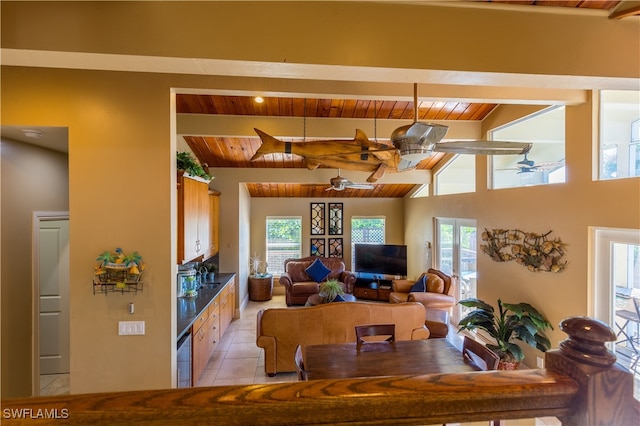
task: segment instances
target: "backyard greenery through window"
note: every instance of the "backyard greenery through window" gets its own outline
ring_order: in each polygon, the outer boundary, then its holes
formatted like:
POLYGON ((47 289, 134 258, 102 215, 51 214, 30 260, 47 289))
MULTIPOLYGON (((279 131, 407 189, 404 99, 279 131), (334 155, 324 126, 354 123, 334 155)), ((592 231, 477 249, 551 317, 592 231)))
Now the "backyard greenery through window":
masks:
POLYGON ((284 271, 284 261, 289 258, 298 258, 302 257, 302 241, 301 237, 302 221, 302 217, 267 217, 266 222, 266 259, 269 273, 276 275, 281 275, 284 271))

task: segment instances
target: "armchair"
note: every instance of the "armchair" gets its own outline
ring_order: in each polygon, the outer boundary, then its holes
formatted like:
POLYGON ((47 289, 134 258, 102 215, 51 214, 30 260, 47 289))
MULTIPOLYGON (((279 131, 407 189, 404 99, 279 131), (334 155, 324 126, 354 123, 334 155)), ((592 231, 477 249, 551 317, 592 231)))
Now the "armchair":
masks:
POLYGON ((281 275, 279 281, 285 288, 285 298, 287 306, 296 305, 305 305, 309 296, 319 293, 319 283, 328 279, 336 279, 341 283, 345 293, 352 294, 354 285, 356 278, 355 274, 349 271, 345 271, 345 265, 342 258, 328 258, 313 256, 297 259, 289 259, 285 260, 284 265, 285 273, 281 275), (327 276, 319 281, 314 280, 309 274, 307 270, 316 260, 320 261, 329 271, 327 276))
POLYGON ((409 280, 392 280, 392 291, 389 297, 389 303, 418 302, 423 304, 427 310, 432 309, 448 310, 455 304, 454 291, 454 287, 450 276, 438 270, 430 269, 419 277, 425 276, 426 288, 424 292, 410 292, 411 288, 415 283, 415 281, 409 280))

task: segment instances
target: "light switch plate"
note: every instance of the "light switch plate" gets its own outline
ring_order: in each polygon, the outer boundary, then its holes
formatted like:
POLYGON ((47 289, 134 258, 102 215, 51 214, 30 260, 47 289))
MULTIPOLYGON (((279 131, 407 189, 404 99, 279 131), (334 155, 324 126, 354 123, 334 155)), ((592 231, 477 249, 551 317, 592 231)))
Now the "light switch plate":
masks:
POLYGON ((119 335, 145 335, 145 321, 119 321, 119 335))

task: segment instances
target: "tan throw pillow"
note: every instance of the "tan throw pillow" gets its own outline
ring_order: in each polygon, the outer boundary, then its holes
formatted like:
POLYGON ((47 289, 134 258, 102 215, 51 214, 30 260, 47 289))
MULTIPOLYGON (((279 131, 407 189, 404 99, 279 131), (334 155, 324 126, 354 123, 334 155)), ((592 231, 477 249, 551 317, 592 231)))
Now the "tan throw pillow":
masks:
POLYGON ((426 276, 426 291, 436 293, 443 293, 444 289, 444 281, 438 276, 433 274, 427 273, 426 276))

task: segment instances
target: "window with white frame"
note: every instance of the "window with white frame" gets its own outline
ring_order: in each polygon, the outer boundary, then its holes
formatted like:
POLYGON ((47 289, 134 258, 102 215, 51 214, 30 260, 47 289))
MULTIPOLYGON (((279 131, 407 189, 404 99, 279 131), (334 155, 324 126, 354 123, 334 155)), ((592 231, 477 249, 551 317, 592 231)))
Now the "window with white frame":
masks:
POLYGON ((385 244, 385 217, 362 217, 364 216, 356 217, 355 216, 351 218, 351 268, 353 271, 355 267, 354 258, 355 252, 354 247, 356 243, 377 244, 385 244))
POLYGON ((284 261, 289 258, 298 258, 302 257, 302 217, 266 217, 266 260, 269 272, 275 275, 281 275, 284 271, 284 261))
POLYGON ((476 165, 475 155, 457 155, 442 168, 435 173, 435 185, 434 189, 435 195, 440 195, 464 193, 476 192, 475 171, 475 163, 476 165))
POLYGON ((599 179, 602 180, 640 176, 640 91, 620 91, 606 90, 600 92, 600 114, 599 179))
POLYGON ((532 143, 532 149, 525 155, 498 155, 490 157, 491 171, 491 181, 490 188, 495 189, 510 188, 566 182, 565 165, 565 108, 561 106, 550 108, 500 127, 491 132, 491 139, 497 141, 524 142, 532 143))

